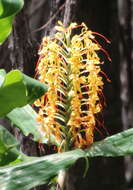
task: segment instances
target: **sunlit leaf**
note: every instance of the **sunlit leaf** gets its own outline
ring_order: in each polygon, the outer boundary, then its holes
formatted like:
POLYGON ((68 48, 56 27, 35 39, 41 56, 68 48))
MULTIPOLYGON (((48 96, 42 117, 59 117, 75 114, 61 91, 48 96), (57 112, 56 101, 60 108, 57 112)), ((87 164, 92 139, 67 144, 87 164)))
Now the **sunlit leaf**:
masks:
MULTIPOLYGON (((32 134, 35 141, 39 141, 46 144, 49 142, 48 138, 47 138, 43 135, 42 137, 40 133, 38 130, 38 124, 36 120, 37 116, 37 114, 30 105, 27 105, 21 108, 17 108, 13 110, 13 111, 8 114, 7 113, 7 118, 11 120, 13 124, 17 126, 23 133, 26 136, 30 134, 32 134)), ((51 138, 50 136, 52 142, 54 143, 52 144, 58 144, 55 140, 53 136, 51 134, 51 138)))
POLYGON ((12 17, 8 17, 1 19, 0 20, 0 44, 2 44, 10 33, 11 33, 12 29, 12 23, 13 17, 11 16, 12 17))
POLYGON ((109 157, 124 156, 133 155, 133 128, 128 130, 127 130, 123 132, 117 134, 107 138, 105 140, 98 142, 94 143, 91 147, 91 148, 86 151, 87 152, 87 156, 91 157, 95 157, 100 156, 109 157))
MULTIPOLYGON (((10 71, 5 77, 4 81, 1 86, 0 89, 0 107, 3 109, 0 109, 0 115, 1 117, 4 116, 15 108, 17 107, 21 107, 29 103, 33 103, 36 99, 43 95, 47 90, 47 86, 34 79, 31 78, 25 75, 21 72, 18 70, 12 70, 14 71, 10 71)), ((0 71, 0 76, 3 77, 3 73, 1 72, 0 71)))
POLYGON ((65 169, 71 166, 74 162, 80 158, 92 157, 101 156, 111 157, 118 156, 133 155, 133 145, 132 147, 133 139, 133 129, 129 129, 129 130, 123 132, 109 137, 102 141, 94 143, 91 148, 88 149, 84 151, 79 149, 63 153, 60 153, 52 155, 42 157, 38 158, 29 157, 27 158, 28 160, 18 164, 12 166, 0 168, 0 189, 3 190, 28 190, 35 186, 36 186, 47 183, 53 177, 58 174, 58 173, 61 169, 65 169))
POLYGON ((21 10, 24 4, 24 1, 22 0, 0 0, 0 45, 4 42, 11 32, 12 30, 12 24, 14 16, 21 10))
MULTIPOLYGON (((13 124, 17 126, 23 133, 25 136, 29 136, 27 135, 32 134, 34 138, 35 141, 38 141, 40 139, 40 135, 37 129, 36 114, 36 113, 32 108, 30 105, 27 105, 21 108, 17 108, 13 110, 8 114, 7 113, 7 118, 11 120, 13 124)), ((44 141, 44 143, 47 143, 47 141, 44 141)))
POLYGON ((28 190, 35 186, 36 186, 47 183, 51 178, 58 174, 59 171, 64 168, 64 169, 69 167, 78 159, 82 157, 84 157, 84 151, 80 150, 76 150, 64 153, 56 154, 39 158, 35 158, 26 162, 9 167, 5 167, 0 169, 0 189, 3 190, 28 190))
POLYGON ((23 77, 20 71, 16 70, 13 70, 15 71, 12 71, 7 74, 4 82, 0 89, 0 107, 3 109, 0 109, 0 116, 4 116, 5 115, 13 109, 17 107, 23 106, 26 105, 27 101, 26 96, 26 90, 25 86, 23 82, 23 77))

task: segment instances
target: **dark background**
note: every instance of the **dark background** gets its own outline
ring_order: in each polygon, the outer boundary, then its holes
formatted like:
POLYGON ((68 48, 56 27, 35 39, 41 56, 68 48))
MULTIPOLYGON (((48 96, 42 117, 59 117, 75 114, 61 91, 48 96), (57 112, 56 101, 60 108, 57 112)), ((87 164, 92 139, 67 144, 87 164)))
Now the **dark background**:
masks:
MULTIPOLYGON (((61 20, 67 27, 70 22, 75 21, 78 23, 85 22, 88 27, 92 30, 101 33, 111 40, 111 45, 107 45, 102 39, 99 39, 104 48, 108 51, 112 59, 112 64, 107 59, 103 60, 107 63, 103 66, 103 69, 111 80, 111 83, 105 82, 105 86, 104 91, 107 105, 103 114, 104 116, 105 126, 110 136, 111 135, 132 127, 133 123, 133 45, 133 0, 25 0, 25 5, 22 11, 15 17, 12 34, 0 48, 0 68, 4 68, 8 71, 12 69, 19 69, 30 76, 34 76, 34 70, 38 57, 37 53, 41 40, 44 35, 52 35, 54 32, 54 27, 57 21, 61 20)), ((85 169, 85 160, 79 160, 70 170, 66 180, 65 190, 72 190, 128 190, 133 188, 133 157, 128 157, 124 158, 97 158, 90 161, 90 167, 85 178, 82 177, 85 169)), ((17 137, 21 142, 23 151, 30 155, 39 155, 43 154, 38 151, 38 145, 32 142, 29 138, 22 136, 18 130, 13 130, 7 120, 2 119, 1 122, 6 122, 8 127, 17 137)), ((38 190, 47 189, 45 187, 33 188, 38 190)), ((98 134, 96 134, 96 139, 100 139, 102 137, 98 134)), ((99 129, 103 132, 105 138, 107 135, 103 129, 99 129)))

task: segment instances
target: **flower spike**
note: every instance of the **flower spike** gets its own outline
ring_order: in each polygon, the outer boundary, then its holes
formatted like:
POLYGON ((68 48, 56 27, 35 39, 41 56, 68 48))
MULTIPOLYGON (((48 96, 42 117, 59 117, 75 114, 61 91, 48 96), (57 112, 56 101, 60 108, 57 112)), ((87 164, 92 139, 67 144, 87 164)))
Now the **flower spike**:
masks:
MULTIPOLYGON (((96 114, 101 112, 103 105, 100 101, 100 96, 103 96, 102 90, 104 85, 102 79, 101 73, 103 73, 100 66, 103 63, 98 56, 97 51, 103 51, 103 48, 95 40, 94 34, 98 34, 97 33, 90 31, 84 23, 80 25, 73 23, 66 29, 61 22, 58 22, 59 25, 55 27, 57 31, 53 38, 48 37, 44 37, 39 52, 40 57, 36 69, 37 79, 43 83, 48 84, 49 88, 47 93, 34 103, 37 108, 38 106, 38 115, 37 119, 39 128, 44 136, 50 140, 50 136, 53 135, 58 145, 58 151, 65 151, 69 149, 76 148, 86 148, 93 143, 94 135, 94 131, 96 124, 96 114), (80 34, 71 35, 74 29, 80 30, 80 34)), ((109 41, 104 37, 104 38, 109 44, 109 41)))

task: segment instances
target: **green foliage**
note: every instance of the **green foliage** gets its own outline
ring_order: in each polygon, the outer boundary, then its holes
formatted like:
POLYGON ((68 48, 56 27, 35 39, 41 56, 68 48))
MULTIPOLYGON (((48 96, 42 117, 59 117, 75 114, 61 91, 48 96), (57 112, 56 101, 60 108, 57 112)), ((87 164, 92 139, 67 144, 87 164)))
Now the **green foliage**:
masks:
POLYGON ((12 29, 12 25, 13 19, 15 15, 16 14, 22 9, 24 2, 23 0, 0 0, 0 30, 1 28, 0 33, 0 44, 2 44, 9 35, 11 33, 12 29))
POLYGON ((0 110, 0 116, 4 116, 9 112, 16 107, 18 107, 26 105, 27 101, 26 94, 26 90, 25 86, 23 82, 23 77, 21 72, 16 70, 8 73, 5 78, 4 82, 1 87, 0 90, 0 95, 1 99, 0 103, 0 107, 4 108, 0 110))
POLYGON ((30 105, 27 105, 21 108, 17 108, 13 110, 9 113, 7 114, 7 118, 11 120, 13 124, 21 130, 25 136, 30 135, 28 134, 32 134, 34 138, 35 141, 39 141, 39 139, 42 140, 43 143, 47 143, 47 139, 46 139, 43 137, 40 138, 40 135, 38 130, 37 129, 37 124, 36 119, 37 115, 35 111, 34 111, 30 105))
POLYGON ((59 154, 56 154, 39 158, 35 158, 21 163, 16 165, 1 168, 0 173, 0 189, 3 190, 18 190, 16 189, 23 190, 27 190, 35 186, 47 183, 53 177, 58 174, 59 171, 63 168, 67 168, 71 166, 76 160, 82 157, 84 157, 84 151, 77 149, 78 150, 63 153, 59 154))
POLYGON ((24 4, 24 1, 22 0, 1 0, 0 3, 0 18, 2 18, 9 17, 9 16, 17 14, 22 8, 24 4))
POLYGON ((12 17, 8 17, 1 19, 0 20, 0 29, 1 27, 0 36, 0 45, 4 42, 11 32, 12 30, 12 25, 13 17, 11 16, 12 17))
MULTIPOLYGON (((40 134, 37 128, 38 126, 37 121, 36 123, 37 114, 30 105, 27 105, 21 108, 17 108, 13 110, 9 113, 8 113, 6 117, 15 125, 22 131, 25 136, 30 135, 28 134, 32 134, 35 141, 39 141, 40 140, 41 142, 46 144, 49 143, 49 139, 44 136, 45 135, 41 136, 40 135, 40 134)), ((51 139, 52 144, 54 144, 58 145, 58 142, 53 138, 55 137, 51 135, 49 138, 51 139)))
POLYGON ((2 70, 1 69, 0 76, 2 80, 0 90, 0 98, 1 96, 0 103, 0 107, 3 109, 0 109, 0 115, 1 117, 4 116, 15 108, 17 107, 21 107, 29 103, 33 103, 36 99, 43 95, 47 90, 47 86, 25 75, 18 70, 14 70, 5 75, 5 72, 2 70))
POLYGON ((37 80, 34 79, 24 74, 23 75, 23 80, 25 85, 27 89, 27 101, 29 104, 33 104, 32 103, 46 92, 48 88, 46 84, 45 85, 37 80))
POLYGON ((133 128, 128 130, 127 130, 123 132, 117 134, 107 138, 102 141, 99 142, 95 142, 91 147, 91 148, 86 151, 88 157, 94 157, 98 156, 111 157, 124 156, 133 155, 133 128))
MULTIPOLYGON (((16 164, 9 166, 7 166, 0 168, 0 189, 3 190, 18 190, 16 189, 23 190, 28 190, 35 186, 43 184, 48 183, 50 179, 57 175, 60 170, 63 169, 69 168, 74 162, 80 158, 92 157, 101 156, 111 157, 120 156, 130 155, 133 154, 133 145, 132 147, 133 139, 133 129, 129 129, 129 130, 123 132, 112 136, 105 139, 105 140, 95 143, 88 149, 84 151, 79 149, 63 153, 60 153, 52 155, 42 157, 38 158, 32 157, 22 157, 21 163, 16 164)), ((13 140, 13 143, 10 144, 15 144, 13 140)), ((21 158, 21 153, 19 153, 21 158)), ((2 152, 6 152, 5 150, 2 152)), ((14 158, 14 160, 18 157, 14 158)))
POLYGON ((20 156, 20 152, 18 150, 20 146, 19 145, 19 144, 15 138, 4 128, 0 125, 0 166, 9 165, 9 164, 13 164, 14 162, 17 163, 23 160, 22 158, 23 156, 24 155, 20 156))

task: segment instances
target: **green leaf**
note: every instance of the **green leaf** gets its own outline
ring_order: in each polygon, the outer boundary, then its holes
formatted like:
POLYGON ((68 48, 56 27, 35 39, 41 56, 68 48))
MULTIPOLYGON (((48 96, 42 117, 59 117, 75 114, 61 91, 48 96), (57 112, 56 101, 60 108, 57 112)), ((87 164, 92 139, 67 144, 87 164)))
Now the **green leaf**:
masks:
POLYGON ((6 165, 12 163, 10 162, 16 161, 19 155, 19 150, 18 152, 19 145, 15 138, 3 127, 0 124, 0 166, 6 165))
POLYGON ((14 16, 21 10, 24 4, 24 1, 22 0, 0 0, 0 45, 4 42, 11 32, 12 30, 12 24, 14 16))
MULTIPOLYGON (((0 109, 0 115, 1 117, 4 116, 17 107, 21 107, 29 103, 33 103, 36 99, 43 95, 47 90, 47 86, 34 79, 31 78, 25 75, 18 70, 14 70, 10 72, 5 76, 4 81, 1 86, 0 89, 0 98, 1 96, 0 103, 0 107, 2 107, 2 109, 0 109)), ((3 72, 0 72, 0 76, 3 77, 3 72)))
POLYGON ((58 173, 61 169, 65 169, 71 166, 76 160, 85 156, 85 155, 84 151, 78 149, 76 150, 64 153, 60 153, 48 156, 37 158, 32 158, 32 159, 10 167, 4 167, 0 169, 0 189, 3 190, 28 190, 35 186, 36 186, 47 183, 50 179, 51 178, 58 174, 58 173))
POLYGON ((91 147, 90 149, 86 150, 87 156, 90 157, 95 157, 100 156, 109 157, 124 156, 133 155, 133 128, 128 130, 127 130, 123 132, 117 134, 107 138, 99 142, 94 143, 91 147))
POLYGON ((41 96, 45 93, 46 93, 48 88, 46 84, 45 86, 44 84, 39 82, 39 81, 32 78, 24 74, 23 75, 24 83, 27 89, 27 101, 30 105, 32 103, 41 96))
POLYGON ((3 109, 0 109, 0 116, 4 116, 5 115, 13 109, 17 107, 23 106, 27 104, 26 92, 26 88, 23 82, 23 77, 21 72, 17 70, 15 70, 10 72, 6 75, 5 80, 3 84, 0 89, 0 98, 1 96, 0 103, 0 107, 3 109))
POLYGON ((19 12, 22 8, 24 4, 24 1, 22 0, 0 0, 0 18, 3 18, 8 17, 12 15, 14 15, 19 12))
MULTIPOLYGON (((38 128, 38 123, 36 122, 37 114, 32 108, 30 105, 27 105, 21 108, 17 108, 13 110, 8 115, 7 113, 7 118, 11 120, 13 124, 17 126, 23 133, 26 136, 30 134, 32 134, 35 141, 41 141, 41 142, 46 144, 49 143, 49 139, 45 137, 45 135, 42 136, 39 131, 38 128)), ((58 142, 57 143, 52 135, 48 138, 52 139, 50 141, 54 144, 59 145, 58 142)))
POLYGON ((0 20, 0 45, 4 42, 11 32, 12 30, 12 25, 13 17, 11 16, 12 17, 8 17, 1 19, 0 20))
MULTIPOLYGON (((32 134, 34 136, 34 140, 37 141, 40 139, 40 135, 38 130, 37 129, 37 124, 36 119, 37 115, 35 111, 34 111, 30 105, 27 105, 21 108, 17 108, 13 110, 8 114, 7 113, 7 118, 11 120, 13 124, 17 126, 23 133, 26 137, 27 136, 30 134, 32 134)), ((43 143, 47 143, 47 140, 45 139, 43 139, 43 143)))
POLYGON ((117 156, 132 155, 133 153, 133 129, 129 129, 129 130, 123 132, 112 136, 105 139, 105 140, 95 143, 88 149, 84 151, 79 149, 63 153, 54 154, 49 156, 41 157, 37 158, 33 157, 27 157, 24 162, 11 166, 7 167, 2 167, 0 170, 0 189, 3 190, 28 190, 35 186, 37 186, 43 184, 48 183, 49 180, 58 174, 58 173, 61 169, 65 169, 71 166, 74 162, 80 158, 92 157, 99 156, 117 156))
POLYGON ((9 133, 7 129, 0 125, 0 166, 2 166, 13 165, 21 162, 26 160, 26 161, 30 158, 31 160, 31 158, 23 154, 20 150, 20 143, 18 143, 18 142, 14 136, 9 133))

